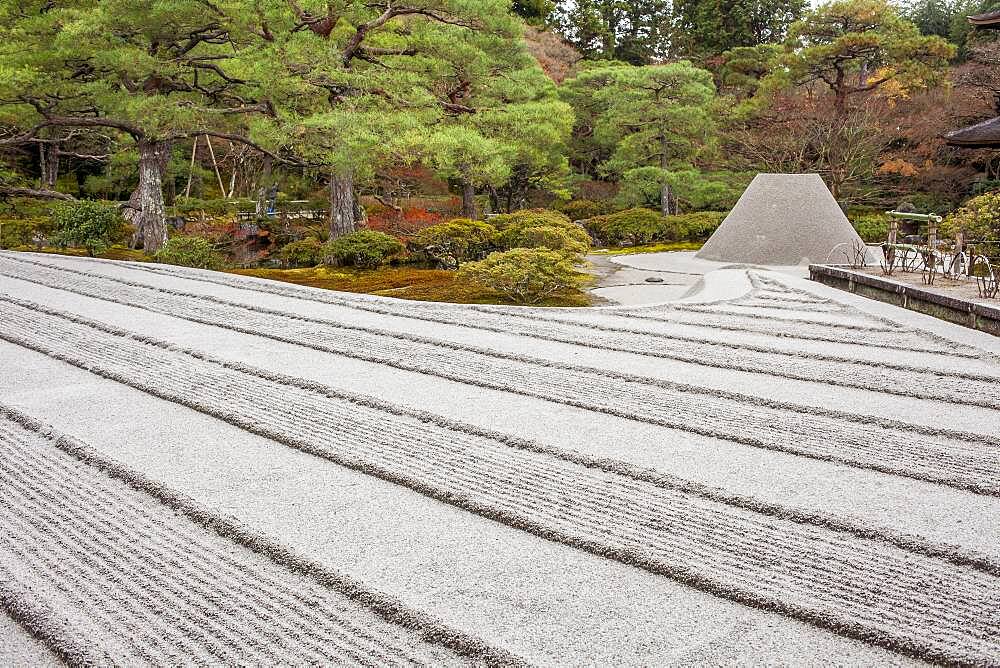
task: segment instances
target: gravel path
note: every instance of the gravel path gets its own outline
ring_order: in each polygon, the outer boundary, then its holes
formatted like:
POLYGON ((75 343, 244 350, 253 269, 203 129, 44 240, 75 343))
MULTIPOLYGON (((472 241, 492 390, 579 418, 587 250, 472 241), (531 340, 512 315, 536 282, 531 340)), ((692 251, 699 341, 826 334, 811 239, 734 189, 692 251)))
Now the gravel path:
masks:
MULTIPOLYGON (((277 452, 291 449, 596 559, 615 561, 701 592, 908 656, 945 663, 990 665, 1000 653, 1000 549, 995 540, 912 530, 907 520, 875 519, 861 498, 852 513, 783 501, 780 496, 716 486, 660 466, 649 468, 627 453, 597 456, 598 448, 522 436, 527 430, 486 428, 460 410, 427 410, 359 388, 328 384, 296 369, 282 372, 263 359, 240 360, 211 342, 247 336, 280 350, 293 345, 309 359, 345 359, 362 368, 420 376, 477 394, 517 397, 557 414, 591 414, 690 441, 728 443, 777 462, 801 460, 910 486, 913 501, 939 494, 965 495, 969 508, 1000 495, 999 366, 993 354, 784 284, 766 272, 746 271, 752 290, 718 302, 684 302, 649 308, 544 310, 430 305, 343 295, 160 266, 123 266, 2 253, 0 259, 0 339, 263 438, 277 452), (791 388, 802 382, 839 396, 842 404, 860 391, 889 406, 900 397, 935 414, 964 411, 977 419, 941 428, 865 406, 823 408, 815 396, 787 402, 715 385, 608 368, 600 356, 623 354, 763 378, 791 388), (139 325, 165 316, 188 324, 194 347, 139 325), (92 316, 99 302, 111 312, 149 313, 125 327, 92 316), (547 354, 553 345, 575 349, 572 360, 547 354), (525 341, 518 354, 502 341, 525 341), (716 320, 735 336, 720 338, 716 320)), ((328 569, 288 554, 285 539, 244 528, 218 532, 223 516, 204 505, 180 519, 171 509, 175 491, 101 455, 101 445, 53 435, 11 407, 0 425, 0 459, 11 513, 0 563, 4 607, 63 657, 134 656, 143 661, 234 661, 224 651, 244 651, 275 663, 327 649, 349 662, 388 663, 376 650, 413 662, 536 660, 532 648, 508 647, 486 628, 458 629, 328 569), (223 553, 233 561, 232 582, 280 581, 241 608, 222 586, 194 570, 175 571, 170 555, 184 553, 205 561, 223 553), (323 619, 314 632, 347 641, 309 646, 279 603, 298 597, 323 602, 302 611, 323 619), (206 617, 168 616, 147 592, 157 587, 206 617), (101 535, 100 522, 128 526, 169 552, 142 552, 128 531, 101 535), (155 577, 148 563, 164 563, 148 589, 114 576, 108 562, 138 577, 155 577), (235 650, 223 639, 250 624, 253 646, 235 650), (361 648, 344 624, 374 618, 359 625, 375 639, 361 648), (91 580, 60 584, 76 560, 91 580), (139 500, 119 503, 114 495, 127 492, 139 500), (223 615, 210 607, 233 599, 223 615), (53 555, 36 564, 31 550, 53 555), (267 606, 283 615, 268 621, 267 606)), ((845 472, 823 486, 852 480, 845 472)))

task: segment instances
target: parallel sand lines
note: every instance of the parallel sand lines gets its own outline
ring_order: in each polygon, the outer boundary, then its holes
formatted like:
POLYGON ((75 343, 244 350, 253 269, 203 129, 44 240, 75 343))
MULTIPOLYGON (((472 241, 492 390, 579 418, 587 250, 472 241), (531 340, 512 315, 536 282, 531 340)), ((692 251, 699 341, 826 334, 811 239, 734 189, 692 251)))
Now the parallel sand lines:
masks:
POLYGON ((516 663, 517 659, 402 608, 398 603, 300 560, 228 520, 213 515, 102 456, 88 446, 49 429, 17 411, 0 406, 0 604, 68 663, 85 665, 223 663, 236 666, 251 657, 270 664, 347 663, 358 665, 456 665, 468 662, 501 664, 516 663))
POLYGON ((521 442, 373 400, 182 351, 147 338, 106 331, 6 301, 4 338, 166 399, 187 405, 253 432, 538 535, 657 572, 727 598, 779 612, 854 637, 931 660, 989 664, 1000 654, 1000 578, 982 567, 965 565, 852 533, 757 512, 693 494, 665 480, 658 483, 574 462, 521 442))
POLYGON ((944 484, 980 493, 1000 495, 1000 439, 946 430, 933 430, 891 421, 765 402, 758 398, 703 390, 665 381, 511 355, 379 330, 345 326, 333 321, 305 317, 157 288, 37 269, 33 280, 48 286, 284 342, 478 386, 504 391, 745 444, 944 484))
MULTIPOLYGON (((948 342, 946 346, 935 337, 925 332, 904 329, 876 317, 858 312, 856 324, 850 324, 841 312, 825 320, 805 320, 777 315, 762 315, 760 308, 748 314, 736 314, 724 310, 730 302, 707 305, 675 305, 657 308, 580 310, 576 309, 550 309, 542 311, 528 308, 504 309, 487 306, 466 306, 459 309, 438 304, 382 300, 374 301, 365 296, 343 297, 324 291, 306 291, 271 281, 263 281, 175 268, 131 263, 116 263, 130 270, 176 277, 188 280, 268 293, 381 314, 506 333, 533 336, 523 323, 557 323, 615 333, 634 334, 716 345, 742 350, 745 344, 703 338, 717 334, 716 329, 778 337, 778 348, 760 347, 761 352, 795 353, 780 349, 781 340, 800 338, 804 340, 829 341, 867 347, 945 354, 952 356, 974 358, 982 356, 982 351, 948 342), (666 332, 635 327, 635 321, 647 321, 668 326, 679 324, 705 328, 703 337, 680 336, 666 332), (476 313, 476 319, 467 318, 468 313, 476 313)), ((54 265, 7 255, 5 258, 44 267, 56 267, 72 272, 78 272, 61 263, 54 265)), ((79 272, 104 278, 114 278, 103 274, 79 272)), ((567 342, 587 345, 586 341, 573 340, 567 342)), ((630 348, 627 352, 643 353, 630 348)), ((561 340, 543 336, 548 340, 561 340)))
MULTIPOLYGON (((308 299, 370 312, 429 321, 605 350, 680 361, 698 365, 861 389, 903 396, 913 396, 917 387, 921 397, 954 403, 989 408, 1000 408, 1000 366, 990 363, 978 364, 972 372, 950 367, 945 360, 936 368, 899 363, 891 360, 859 360, 846 357, 743 344, 737 344, 594 324, 563 323, 552 317, 500 314, 494 311, 475 309, 476 317, 472 318, 455 311, 418 304, 411 305, 394 302, 374 302, 316 294, 308 299)), ((30 276, 31 272, 5 269, 3 273, 16 277, 30 276)), ((65 268, 64 271, 110 280, 116 279, 65 268)), ((213 278, 206 282, 220 282, 213 278)))

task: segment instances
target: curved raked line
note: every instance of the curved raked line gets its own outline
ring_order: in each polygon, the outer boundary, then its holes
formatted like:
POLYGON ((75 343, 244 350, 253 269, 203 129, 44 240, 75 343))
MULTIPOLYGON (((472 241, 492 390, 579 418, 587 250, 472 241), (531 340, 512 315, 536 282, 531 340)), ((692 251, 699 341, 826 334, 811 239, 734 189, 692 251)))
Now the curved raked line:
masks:
POLYGON ((373 399, 211 358, 138 335, 117 335, 134 342, 128 347, 113 336, 89 341, 53 322, 38 323, 34 335, 51 337, 51 344, 25 342, 27 346, 162 398, 188 406, 268 438, 537 535, 654 572, 729 599, 781 613, 846 635, 927 659, 953 663, 980 662, 1000 648, 986 630, 996 616, 996 575, 852 535, 697 499, 682 491, 609 474, 540 453, 537 446, 465 426, 431 414, 404 409, 373 399), (214 388, 236 388, 242 382, 247 390, 221 393, 214 388), (882 593, 875 598, 864 594, 874 587, 882 593), (734 573, 725 565, 735 558, 734 573), (123 365, 138 375, 118 370, 123 365))

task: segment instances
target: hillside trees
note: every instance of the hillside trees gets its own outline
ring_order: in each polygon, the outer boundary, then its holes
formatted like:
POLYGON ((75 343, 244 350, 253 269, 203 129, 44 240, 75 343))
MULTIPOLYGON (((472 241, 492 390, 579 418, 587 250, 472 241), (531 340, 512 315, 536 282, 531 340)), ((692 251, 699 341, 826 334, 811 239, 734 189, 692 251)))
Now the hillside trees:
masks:
POLYGON ((69 128, 103 132, 134 147, 138 155, 138 184, 122 214, 135 226, 135 244, 155 253, 166 240, 161 176, 175 141, 202 134, 222 136, 235 141, 246 141, 236 130, 243 116, 271 112, 267 101, 256 97, 251 86, 230 71, 237 43, 219 7, 194 0, 110 0, 57 3, 42 1, 5 4, 0 9, 0 20, 9 30, 0 48, 0 112, 5 126, 20 128, 0 141, 0 145, 18 145, 69 128))
POLYGON ((835 112, 841 117, 847 114, 852 99, 893 85, 905 88, 926 86, 939 80, 955 49, 939 36, 922 36, 915 25, 900 17, 896 8, 884 0, 836 0, 809 13, 789 29, 789 50, 782 62, 789 72, 777 76, 787 76, 791 84, 797 86, 816 86, 829 92, 835 112))
POLYGON ((924 36, 886 0, 836 0, 812 11, 790 27, 785 51, 762 81, 754 99, 755 111, 745 118, 736 118, 728 137, 734 152, 743 155, 749 163, 777 171, 815 171, 822 174, 835 197, 851 199, 864 196, 864 192, 847 192, 862 183, 871 182, 881 155, 893 137, 886 125, 890 110, 917 92, 942 81, 954 48, 938 36, 924 36))

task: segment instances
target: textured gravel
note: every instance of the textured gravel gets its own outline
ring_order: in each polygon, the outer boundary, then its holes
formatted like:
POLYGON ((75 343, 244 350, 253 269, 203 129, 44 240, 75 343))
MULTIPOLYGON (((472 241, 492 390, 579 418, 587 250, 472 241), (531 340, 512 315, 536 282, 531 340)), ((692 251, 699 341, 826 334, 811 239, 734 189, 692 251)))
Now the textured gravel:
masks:
MULTIPOLYGON (((971 537, 910 518, 862 499, 827 505, 758 489, 734 469, 715 484, 679 465, 643 466, 645 446, 609 448, 534 436, 536 430, 504 425, 499 429, 444 400, 401 399, 377 378, 418 377, 448 393, 504 397, 497 410, 523 403, 559 419, 590 414, 601 425, 624 420, 622 433, 646 431, 706 449, 706 458, 726 447, 784 467, 828 467, 820 495, 867 478, 907 491, 906 504, 954 495, 955 506, 994 508, 1000 485, 997 409, 1000 369, 992 352, 868 313, 758 271, 743 271, 751 289, 716 302, 690 300, 651 308, 547 311, 417 304, 321 292, 175 268, 58 260, 3 253, 0 264, 0 339, 161 401, 186 407, 272 444, 414 493, 440 504, 597 560, 611 560, 696 591, 841 636, 843 654, 864 663, 857 641, 926 660, 987 665, 1000 655, 1000 549, 991 531, 971 537), (621 354, 700 367, 716 379, 735 372, 788 388, 806 382, 820 391, 799 401, 777 400, 738 388, 610 367, 606 362, 621 354), (294 363, 287 370, 216 342, 246 340, 252 350, 300 350, 304 363, 319 362, 316 374, 294 363), (902 399, 935 416, 953 411, 976 419, 943 425, 886 410, 902 399), (335 363, 376 372, 369 387, 355 380, 331 384, 335 363), (872 406, 849 404, 859 391, 872 396, 872 406), (817 405, 825 391, 839 398, 828 407, 817 405), (508 343, 513 338, 526 342, 516 353, 508 343)), ((29 554, 13 546, 31 524, 20 518, 41 516, 76 527, 82 542, 93 533, 63 507, 91 508, 84 515, 99 519, 107 467, 98 466, 94 485, 64 490, 41 506, 53 463, 19 460, 23 451, 54 453, 89 471, 95 467, 78 453, 102 451, 101 442, 60 450, 50 436, 18 426, 0 434, 0 466, 11 466, 9 479, 40 478, 11 492, 23 494, 12 507, 4 600, 43 637, 62 622, 74 631, 50 643, 64 656, 124 653, 155 663, 172 656, 211 661, 211 654, 185 654, 203 633, 201 651, 219 639, 200 622, 178 631, 178 619, 156 619, 184 650, 110 631, 116 624, 90 612, 118 606, 106 577, 68 603, 47 570, 77 558, 106 575, 100 564, 120 558, 156 562, 98 535, 94 548, 45 543, 54 560, 32 576, 29 554)), ((275 569, 294 567, 288 593, 310 584, 378 619, 409 659, 438 663, 438 655, 454 660, 540 660, 539 639, 512 641, 480 621, 466 627, 432 609, 435 618, 422 616, 404 592, 388 601, 406 614, 386 615, 375 599, 356 597, 313 574, 280 556, 287 545, 301 545, 281 534, 266 536, 266 550, 235 541, 275 569)), ((173 487, 127 485, 142 471, 131 469, 117 481, 159 509, 173 487)), ((263 651, 295 651, 297 639, 268 629, 266 616, 255 619, 254 638, 280 638, 263 651)), ((165 568, 156 586, 171 592, 198 575, 165 568)), ((150 615, 137 589, 122 624, 150 615)), ((197 531, 224 542, 233 537, 189 518, 197 531)), ((797 630, 797 653, 817 645, 811 635, 797 630)), ((250 622, 236 610, 232 629, 250 622)), ((200 518, 224 516, 200 505, 200 518)), ((228 595, 205 589, 210 601, 228 595)))
MULTIPOLYGON (((771 265, 794 265, 815 262, 844 261, 852 257, 854 244, 863 246, 863 242, 818 174, 762 174, 754 178, 724 221, 697 254, 700 259, 727 262, 738 262, 771 265)), ((873 252, 867 251, 869 261, 878 262, 873 252)))

